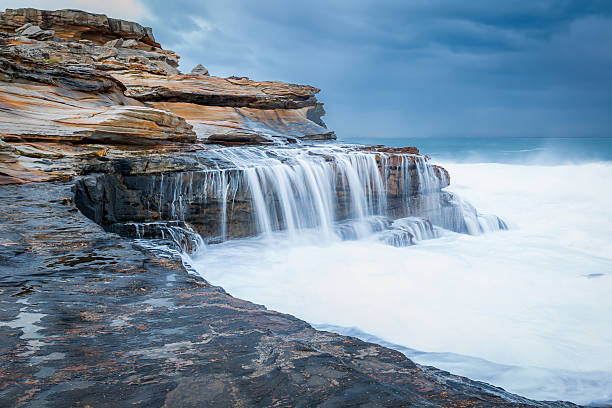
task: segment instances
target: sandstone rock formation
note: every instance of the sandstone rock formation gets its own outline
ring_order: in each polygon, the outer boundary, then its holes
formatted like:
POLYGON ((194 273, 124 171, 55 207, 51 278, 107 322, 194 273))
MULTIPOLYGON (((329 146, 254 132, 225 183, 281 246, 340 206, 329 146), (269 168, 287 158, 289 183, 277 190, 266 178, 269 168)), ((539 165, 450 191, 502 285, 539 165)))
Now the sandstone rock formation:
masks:
POLYGON ((152 144, 167 142, 193 142, 196 138, 191 126, 184 119, 169 112, 144 106, 124 96, 122 84, 108 75, 83 67, 66 67, 26 60, 10 60, 0 56, 0 66, 2 70, 0 88, 0 99, 3 108, 0 112, 0 134, 5 141, 49 141, 79 143, 152 144))
MULTIPOLYGON (((148 106, 184 117, 195 129, 198 140, 230 145, 241 144, 264 144, 293 142, 298 139, 318 140, 335 138, 334 132, 327 129, 321 117, 326 113, 314 95, 320 91, 314 87, 276 82, 256 82, 243 77, 222 78, 210 76, 202 65, 198 65, 191 74, 183 75, 178 72, 178 56, 171 51, 162 49, 155 41, 151 30, 134 23, 111 19, 104 16, 71 10, 45 11, 30 9, 8 10, 0 15, 0 28, 9 31, 0 36, 0 51, 5 59, 20 63, 25 61, 93 68, 100 71, 105 71, 124 85, 125 98, 122 104, 148 106)), ((105 142, 126 143, 125 137, 106 138, 105 142)), ((191 137, 187 127, 177 126, 177 132, 186 129, 185 141, 191 137)), ((122 113, 125 108, 113 108, 112 113, 122 113)), ((181 140, 176 132, 169 140, 181 140)), ((50 136, 41 139, 55 140, 53 130, 50 136)), ((72 140, 79 140, 80 130, 72 140)), ((128 115, 133 118, 135 109, 128 115)), ((94 141, 100 136, 90 136, 94 141)), ((17 129, 14 133, 25 134, 17 129)), ((23 126, 21 117, 19 128, 23 126)))
POLYGON ((252 139, 244 143, 250 144, 267 143, 273 143, 277 140, 288 140, 293 143, 296 139, 309 140, 325 140, 335 137, 333 132, 309 119, 309 115, 313 107, 294 109, 256 109, 244 107, 210 106, 205 106, 192 103, 174 102, 152 102, 151 106, 172 112, 184 118, 193 125, 197 135, 209 135, 206 140, 221 144, 232 144, 238 138, 252 139))
POLYGON ((231 296, 220 288, 187 274, 178 256, 162 251, 146 251, 129 240, 105 232, 70 206, 70 186, 63 183, 0 187, 0 303, 2 310, 0 317, 0 406, 5 407, 185 407, 239 407, 303 406, 564 408, 577 407, 563 402, 539 402, 513 395, 501 389, 429 367, 416 365, 399 352, 351 337, 316 330, 300 319, 231 296))
POLYGON ((105 71, 144 71, 156 74, 178 74, 178 61, 179 57, 171 51, 165 50, 133 39, 124 41, 120 38, 100 44, 90 40, 67 41, 63 40, 51 40, 34 36, 27 37, 22 35, 14 36, 8 35, 0 43, 5 52, 21 57, 42 61, 50 61, 70 65, 87 65, 105 71))
POLYGON ((117 73, 113 75, 127 87, 126 95, 138 100, 173 112, 184 117, 193 125, 200 138, 206 138, 216 143, 225 143, 229 144, 242 143, 252 144, 273 142, 274 137, 284 139, 288 136, 297 139, 323 140, 336 138, 334 132, 327 129, 321 118, 324 111, 314 96, 320 91, 314 87, 276 82, 257 82, 244 78, 236 79, 197 75, 156 75, 145 72, 117 73))
POLYGON ((144 72, 136 73, 118 73, 114 76, 127 86, 127 95, 144 102, 152 102, 163 101, 196 103, 202 105, 241 107, 265 109, 292 109, 313 106, 316 102, 315 94, 320 91, 312 86, 290 84, 279 82, 258 82, 243 78, 238 79, 196 75, 154 75, 144 72))

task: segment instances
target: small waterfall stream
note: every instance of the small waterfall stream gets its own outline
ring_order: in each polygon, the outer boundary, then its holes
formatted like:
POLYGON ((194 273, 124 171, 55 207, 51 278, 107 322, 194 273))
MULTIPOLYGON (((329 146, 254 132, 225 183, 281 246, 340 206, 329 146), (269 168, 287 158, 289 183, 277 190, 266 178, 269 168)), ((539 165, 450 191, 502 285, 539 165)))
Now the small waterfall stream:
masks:
POLYGON ((292 239, 306 231, 313 232, 322 239, 360 239, 374 235, 390 245, 399 246, 412 245, 420 240, 438 237, 438 227, 461 233, 475 234, 507 228, 504 222, 496 216, 479 214, 473 207, 454 194, 443 190, 449 183, 447 172, 430 164, 424 156, 409 154, 392 154, 337 146, 324 145, 304 147, 249 147, 214 149, 205 153, 216 168, 194 172, 160 174, 145 200, 148 208, 159 214, 159 218, 183 223, 180 229, 189 234, 194 230, 200 233, 208 243, 222 242, 231 239, 256 235, 265 236, 280 232, 292 239))

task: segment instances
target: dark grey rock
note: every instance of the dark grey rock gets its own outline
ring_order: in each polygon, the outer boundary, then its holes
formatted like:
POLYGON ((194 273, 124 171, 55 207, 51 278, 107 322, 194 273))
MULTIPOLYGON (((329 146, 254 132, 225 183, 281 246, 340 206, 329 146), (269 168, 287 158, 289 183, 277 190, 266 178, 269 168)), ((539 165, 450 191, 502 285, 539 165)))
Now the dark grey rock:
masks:
POLYGON ((44 183, 0 187, 0 306, 0 407, 61 407, 74 406, 117 407, 296 406, 441 407, 458 406, 481 407, 575 407, 570 403, 532 401, 491 386, 431 368, 418 366, 397 351, 353 338, 316 330, 301 320, 231 296, 222 290, 188 274, 177 255, 165 250, 145 250, 126 239, 107 233, 72 207, 69 184, 44 183))
POLYGON ((191 74, 193 74, 205 76, 210 76, 208 69, 203 66, 202 64, 198 64, 191 72, 191 74))
POLYGON ((53 38, 55 34, 55 30, 42 30, 39 26, 31 24, 32 23, 27 23, 21 27, 16 30, 16 33, 22 36, 33 39, 41 40, 45 40, 53 38))

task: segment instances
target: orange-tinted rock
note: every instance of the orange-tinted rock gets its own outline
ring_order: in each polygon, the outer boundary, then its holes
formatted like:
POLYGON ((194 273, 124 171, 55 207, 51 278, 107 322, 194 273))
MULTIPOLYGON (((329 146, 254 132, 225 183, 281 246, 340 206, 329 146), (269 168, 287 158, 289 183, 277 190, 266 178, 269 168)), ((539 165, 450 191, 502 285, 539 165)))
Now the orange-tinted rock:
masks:
MULTIPOLYGON (((164 50, 139 36, 144 29, 140 26, 127 24, 125 29, 115 30, 112 20, 100 15, 70 11, 51 12, 27 9, 7 10, 0 28, 22 31, 17 26, 25 22, 56 30, 62 41, 55 38, 43 41, 16 35, 0 35, 0 52, 9 60, 18 60, 21 65, 32 59, 51 63, 33 79, 31 73, 11 68, 10 82, 17 76, 26 80, 62 86, 73 79, 73 73, 64 78, 63 68, 70 67, 75 72, 81 72, 85 66, 110 73, 120 91, 112 92, 113 103, 101 103, 105 107, 115 105, 138 105, 138 101, 172 113, 150 120, 160 112, 150 111, 143 117, 144 109, 110 108, 106 111, 89 112, 87 102, 81 105, 86 118, 78 118, 74 112, 66 112, 62 121, 39 122, 37 129, 32 121, 17 120, 10 131, 5 132, 5 138, 21 135, 29 140, 43 140, 50 141, 67 140, 91 143, 128 143, 129 135, 141 134, 141 139, 178 140, 166 124, 177 128, 177 134, 188 132, 187 126, 171 120, 173 113, 188 120, 195 128, 200 139, 224 145, 295 142, 299 139, 324 140, 335 138, 334 132, 328 130, 321 118, 326 113, 315 97, 319 90, 311 86, 269 81, 257 82, 244 77, 219 78, 209 76, 203 66, 187 76, 178 73, 178 56, 171 51, 164 50), (115 38, 105 42, 110 36, 94 37, 92 33, 103 31, 107 25, 115 38), (59 71, 52 75, 53 63, 59 71), (41 127, 49 130, 43 135, 41 127), (109 127, 114 133, 110 138, 109 127)), ((40 108, 21 100, 12 103, 28 105, 30 110, 50 109, 49 103, 42 101, 40 108)), ((77 90, 70 84, 71 90, 99 92, 96 86, 79 86, 77 90)), ((69 96, 81 100, 87 99, 85 94, 69 96)))
POLYGON ((33 182, 64 180, 70 178, 64 173, 60 172, 46 171, 22 165, 17 158, 1 153, 0 154, 0 185, 21 184, 33 182))
POLYGON ((144 102, 184 102, 212 106, 245 107, 263 109, 294 109, 317 105, 315 96, 320 90, 311 86, 268 81, 260 82, 250 80, 246 78, 223 78, 211 76, 193 75, 153 75, 145 72, 131 73, 118 73, 112 75, 127 87, 126 95, 144 102))
POLYGON ((440 166, 436 165, 432 165, 434 172, 437 177, 441 182, 441 188, 448 187, 450 184, 450 173, 444 168, 440 166))
POLYGON ((190 103, 172 102, 157 102, 150 105, 156 108, 172 112, 184 118, 194 127, 199 139, 203 139, 220 144, 241 144, 266 143, 270 137, 277 138, 294 139, 321 140, 335 138, 334 132, 310 120, 308 116, 313 107, 309 107, 298 109, 266 109, 238 108, 218 106, 204 106, 190 103))
MULTIPOLYGON (((376 159, 380 166, 385 166, 388 168, 396 169, 401 165, 401 161, 406 160, 410 161, 412 166, 414 163, 414 158, 406 157, 408 155, 419 155, 419 150, 415 147, 389 147, 382 145, 375 145, 371 146, 364 146, 359 149, 366 151, 384 153, 381 155, 377 155, 376 159)), ((393 176, 393 172, 388 173, 393 176)))
POLYGON ((334 132, 327 129, 321 117, 325 112, 314 96, 320 91, 312 86, 290 84, 279 82, 258 82, 243 78, 223 78, 199 75, 153 75, 147 72, 113 72, 113 77, 122 82, 127 88, 126 95, 161 109, 173 112, 189 121, 194 127, 199 138, 212 142, 229 145, 271 143, 277 137, 291 142, 297 139, 320 140, 335 139, 334 132))
MULTIPOLYGON (((0 267, 3 283, 0 295, 6 317, 16 320, 24 308, 15 298, 26 294, 30 312, 45 316, 36 326, 41 338, 37 347, 32 347, 17 328, 4 326, 0 370, 3 378, 0 406, 41 405, 68 406, 104 403, 110 406, 132 405, 203 406, 302 405, 313 406, 325 401, 332 405, 387 406, 570 406, 529 401, 487 385, 414 364, 399 352, 331 333, 316 331, 305 322, 235 298, 204 282, 190 278, 178 260, 138 249, 131 242, 108 234, 83 217, 83 213, 106 227, 125 221, 155 221, 175 216, 174 199, 186 197, 181 188, 188 185, 192 198, 185 214, 197 215, 202 234, 213 230, 206 217, 222 209, 214 202, 221 200, 227 212, 227 194, 209 195, 207 177, 217 166, 211 146, 167 142, 194 142, 193 125, 200 136, 224 144, 267 143, 276 137, 309 139, 333 137, 320 118, 325 113, 315 97, 317 88, 273 82, 256 82, 243 78, 218 78, 199 75, 173 75, 173 53, 159 49, 149 30, 137 24, 72 10, 50 12, 22 8, 1 14, 0 29, 12 30, 30 21, 70 42, 48 41, 50 34, 30 29, 33 38, 0 35, 0 47, 10 49, 0 56, 0 185, 57 180, 93 173, 98 176, 80 178, 72 195, 68 183, 2 187, 0 197, 0 267), (116 78, 77 64, 113 72, 116 78), (158 206, 138 206, 150 197, 158 206), (49 359, 50 354, 67 354, 68 358, 49 359), (27 58, 56 61, 47 65, 27 58), (82 212, 65 205, 73 201, 82 212), (79 382, 79 387, 64 387, 79 382)), ((399 196, 412 186, 399 173, 401 159, 414 174, 417 148, 376 148, 380 172, 394 183, 387 194, 399 196)), ((232 236, 248 236, 253 211, 247 184, 240 184, 245 200, 231 198, 232 236)), ((224 168, 223 177, 235 177, 240 168, 224 168)), ((446 170, 433 166, 438 179, 448 178, 446 170)))
POLYGON ((124 96, 122 84, 105 74, 85 68, 70 68, 28 61, 0 58, 0 65, 2 69, 0 87, 0 136, 5 140, 33 140, 90 143, 147 144, 170 142, 193 142, 196 138, 191 126, 182 118, 172 113, 144 106, 138 102, 124 96))

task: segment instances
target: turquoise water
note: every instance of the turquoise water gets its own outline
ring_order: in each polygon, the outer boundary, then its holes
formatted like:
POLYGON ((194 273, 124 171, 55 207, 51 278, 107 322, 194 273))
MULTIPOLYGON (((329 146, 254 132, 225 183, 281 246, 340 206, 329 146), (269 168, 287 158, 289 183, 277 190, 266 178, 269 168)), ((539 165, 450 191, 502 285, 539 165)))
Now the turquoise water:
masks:
POLYGON ((431 156, 434 160, 473 163, 481 162, 492 163, 527 164, 566 164, 605 161, 612 161, 612 138, 484 138, 480 137, 470 138, 345 138, 341 140, 350 143, 360 143, 370 145, 380 144, 393 147, 408 146, 417 146, 422 153, 431 156))

